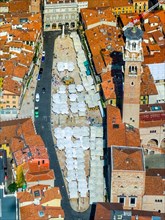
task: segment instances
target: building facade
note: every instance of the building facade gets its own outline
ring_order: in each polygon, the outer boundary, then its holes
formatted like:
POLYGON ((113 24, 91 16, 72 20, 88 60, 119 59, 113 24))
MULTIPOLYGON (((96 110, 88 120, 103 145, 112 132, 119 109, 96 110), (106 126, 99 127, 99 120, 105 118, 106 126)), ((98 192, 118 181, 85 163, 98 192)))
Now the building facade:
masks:
POLYGON ((135 13, 139 13, 144 12, 147 10, 148 10, 148 1, 144 0, 133 0, 133 5, 135 12, 135 13))
POLYGON ((76 1, 75 0, 71 1, 64 0, 62 1, 52 1, 50 2, 46 0, 44 2, 44 31, 50 31, 57 30, 61 30, 63 25, 65 26, 65 28, 73 30, 77 28, 77 23, 79 19, 78 5, 76 1))
POLYGON ((142 60, 143 62, 142 45, 141 47, 142 36, 143 32, 139 29, 134 27, 132 28, 127 28, 124 33, 124 34, 126 38, 126 44, 125 49, 123 52, 123 58, 125 62, 124 83, 124 90, 123 111, 123 122, 124 122, 133 126, 137 128, 139 127, 139 120, 140 98, 140 91, 141 71, 142 71, 141 64, 142 60))
POLYGON ((119 147, 115 146, 111 146, 111 190, 110 194, 111 194, 110 202, 117 203, 122 203, 124 209, 131 209, 133 208, 138 209, 142 209, 142 199, 144 194, 145 186, 145 168, 144 163, 143 152, 142 148, 138 147, 127 147, 123 146, 119 147))

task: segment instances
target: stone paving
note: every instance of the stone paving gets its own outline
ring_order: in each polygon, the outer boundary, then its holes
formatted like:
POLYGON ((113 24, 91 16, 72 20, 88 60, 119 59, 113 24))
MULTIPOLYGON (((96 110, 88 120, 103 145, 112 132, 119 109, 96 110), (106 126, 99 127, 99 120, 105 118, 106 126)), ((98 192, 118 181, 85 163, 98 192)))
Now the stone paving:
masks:
MULTIPOLYGON (((52 76, 53 76, 52 85, 52 94, 56 93, 59 86, 63 84, 62 79, 67 74, 72 77, 74 78, 75 85, 76 84, 82 84, 81 79, 79 74, 80 70, 77 65, 76 58, 76 52, 75 52, 72 39, 68 36, 66 36, 63 38, 59 36, 55 41, 54 54, 54 58, 52 76), (60 62, 73 62, 75 66, 75 69, 71 72, 68 73, 64 72, 60 72, 60 74, 57 70, 57 63, 60 62)), ((78 126, 88 126, 92 123, 97 123, 102 124, 102 120, 99 109, 95 109, 97 110, 88 110, 86 116, 84 117, 79 117, 79 116, 75 114, 71 117, 67 115, 60 115, 52 113, 51 115, 52 127, 54 131, 54 128, 59 126, 62 127, 71 126, 69 127, 78 126)), ((70 203, 73 209, 81 212, 86 210, 89 206, 89 194, 86 198, 79 197, 79 199, 70 199, 70 203)), ((61 151, 56 148, 57 155, 59 160, 62 172, 64 177, 64 181, 66 186, 67 192, 68 190, 66 178, 67 174, 67 170, 65 164, 65 155, 64 151, 61 151)), ((90 168, 89 164, 90 160, 90 152, 91 151, 88 150, 84 151, 84 158, 85 170, 86 176, 89 176, 90 168)), ((55 145, 56 147, 56 139, 53 135, 55 145)), ((52 133, 53 134, 53 130, 52 133)))
POLYGON ((25 117, 32 117, 33 121, 34 119, 34 105, 35 97, 35 93, 37 82, 37 77, 39 70, 39 68, 37 64, 34 69, 33 76, 32 80, 30 81, 29 86, 26 91, 23 101, 21 108, 18 114, 18 118, 25 117))

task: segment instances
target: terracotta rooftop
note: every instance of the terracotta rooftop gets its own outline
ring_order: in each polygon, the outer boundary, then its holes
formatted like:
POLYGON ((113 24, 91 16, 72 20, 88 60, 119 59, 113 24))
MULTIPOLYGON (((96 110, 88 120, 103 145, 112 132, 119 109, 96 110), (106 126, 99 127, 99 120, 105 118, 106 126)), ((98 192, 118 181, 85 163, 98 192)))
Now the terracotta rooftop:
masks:
POLYGON ((130 13, 132 14, 128 13, 130 14, 120 14, 120 19, 122 23, 123 26, 126 26, 130 21, 131 23, 133 19, 134 19, 139 15, 136 13, 130 13))
POLYGON ((23 164, 22 165, 24 173, 28 173, 26 172, 33 173, 37 173, 50 170, 49 168, 49 164, 48 162, 47 166, 42 166, 38 165, 38 160, 31 160, 23 164))
POLYGON ((10 149, 12 153, 13 152, 20 150, 24 147, 24 140, 20 138, 14 137, 11 139, 10 145, 10 149))
POLYGON ((23 79, 28 71, 28 68, 21 65, 18 65, 14 67, 13 76, 23 79))
POLYGON ((115 1, 117 0, 111 0, 110 3, 110 5, 112 8, 117 7, 117 8, 120 7, 126 7, 124 6, 131 7, 132 6, 132 2, 131 4, 128 0, 121 0, 115 1))
POLYGON ((146 176, 145 183, 145 195, 163 195, 165 188, 164 190, 164 186, 162 178, 159 176, 146 176))
POLYGON ((155 41, 159 46, 163 46, 165 43, 164 37, 163 33, 159 30, 152 32, 152 35, 155 41))
POLYGON ((107 146, 110 147, 113 145, 120 146, 140 146, 140 137, 139 130, 123 123, 122 123, 120 111, 118 108, 110 105, 108 105, 107 108, 107 146))
POLYGON ((29 187, 27 191, 22 192, 18 192, 17 194, 17 198, 18 198, 20 203, 21 203, 28 201, 32 201, 32 203, 35 199, 36 198, 40 198, 40 204, 45 204, 43 203, 49 202, 55 199, 62 199, 59 187, 55 187, 51 188, 47 186, 49 185, 41 185, 39 184, 32 187, 29 187))
POLYGON ((43 171, 30 173, 30 170, 28 173, 27 172, 25 176, 26 182, 37 182, 39 179, 39 181, 48 180, 53 180, 55 179, 54 172, 53 170, 46 170, 48 171, 43 171))
POLYGON ((1 136, 0 140, 0 144, 9 143, 10 143, 13 137, 20 139, 21 139, 22 135, 24 137, 31 135, 34 135, 36 133, 34 127, 33 123, 31 118, 25 118, 23 119, 19 119, 4 121, 0 121, 0 136, 1 136))
POLYGON ((54 187, 49 189, 48 189, 44 192, 44 196, 41 201, 41 204, 43 204, 54 199, 62 199, 62 198, 59 187, 54 187))
POLYGON ((122 46, 124 46, 124 41, 121 34, 120 30, 118 28, 106 25, 98 25, 98 26, 85 31, 85 35, 86 35, 89 47, 92 54, 92 57, 97 74, 101 74, 102 69, 108 65, 116 62, 117 63, 122 62, 122 56, 118 53, 121 53, 122 49, 122 46))
POLYGON ((113 82, 113 78, 112 78, 108 79, 108 80, 101 83, 101 85, 103 93, 105 100, 112 99, 116 99, 115 87, 113 82))
POLYGON ((136 220, 137 215, 138 216, 138 220, 153 220, 153 216, 160 216, 161 218, 161 220, 163 220, 165 216, 165 214, 163 214, 156 212, 149 211, 135 210, 129 210, 123 209, 123 208, 122 204, 118 203, 114 203, 98 202, 100 203, 96 203, 96 208, 95 213, 94 220, 111 220, 115 218, 115 215, 117 220, 117 215, 126 214, 127 212, 132 215, 131 216, 130 219, 132 220, 136 220))
POLYGON ((94 0, 88 0, 88 8, 97 7, 103 7, 110 6, 110 0, 98 0, 92 1, 94 0))
POLYGON ((40 135, 34 134, 35 135, 31 135, 27 136, 25 140, 27 145, 30 147, 37 147, 35 148, 40 147, 44 147, 45 145, 43 141, 43 140, 40 135))
POLYGON ((34 201, 33 196, 33 195, 28 192, 24 191, 25 192, 17 192, 17 199, 18 199, 20 203, 26 202, 30 202, 34 201))
POLYGON ((144 59, 144 64, 148 64, 161 63, 165 62, 165 56, 162 56, 162 54, 165 54, 165 45, 164 47, 160 47, 160 52, 156 52, 152 55, 145 56, 144 59))
POLYGON ((10 1, 9 4, 9 12, 12 13, 16 12, 16 13, 20 12, 18 13, 25 12, 29 12, 30 2, 29 0, 23 0, 21 1, 17 0, 13 0, 15 1, 10 1))
POLYGON ((1 64, 0 72, 0 76, 3 77, 8 76, 12 76, 14 70, 14 66, 13 61, 9 60, 4 60, 1 64))
POLYGON ((48 220, 49 216, 50 216, 55 219, 60 217, 59 216, 61 216, 63 218, 65 217, 64 212, 61 207, 53 207, 38 205, 37 206, 33 204, 31 205, 20 207, 20 209, 21 219, 26 220, 44 220, 48 220))
POLYGON ((143 73, 141 75, 140 93, 141 96, 150 95, 156 95, 158 94, 155 83, 154 82, 153 76, 151 74, 150 70, 148 66, 144 66, 143 69, 143 73))
POLYGON ((17 166, 22 164, 23 163, 29 161, 27 160, 38 159, 48 159, 48 155, 47 150, 44 145, 40 146, 34 145, 36 146, 32 146, 26 145, 26 148, 25 146, 21 149, 18 150, 13 153, 13 157, 15 162, 17 166))
POLYGON ((112 72, 110 71, 106 71, 106 72, 101 74, 101 78, 102 82, 109 80, 111 77, 112 79, 112 72))
POLYGON ((21 84, 18 82, 12 79, 12 77, 8 77, 10 76, 6 77, 5 77, 3 81, 3 83, 2 90, 5 91, 11 92, 13 94, 19 96, 21 93, 21 84))
POLYGON ((146 172, 146 176, 161 176, 163 180, 164 178, 165 180, 165 169, 163 168, 155 169, 157 168, 149 168, 151 169, 147 169, 146 172))
POLYGON ((133 170, 144 171, 144 167, 143 154, 142 149, 137 147, 120 147, 112 146, 111 150, 112 158, 112 170, 133 170))
POLYGON ((105 20, 105 22, 116 22, 116 19, 112 12, 111 8, 109 7, 105 7, 103 8, 87 8, 81 9, 81 15, 82 19, 85 24, 86 27, 88 28, 89 25, 96 24, 101 22, 102 24, 105 20))
POLYGON ((14 152, 13 152, 12 156, 16 165, 17 166, 18 166, 24 163, 24 162, 28 162, 27 161, 32 159, 33 157, 32 153, 29 147, 27 146, 26 146, 21 149, 14 152))

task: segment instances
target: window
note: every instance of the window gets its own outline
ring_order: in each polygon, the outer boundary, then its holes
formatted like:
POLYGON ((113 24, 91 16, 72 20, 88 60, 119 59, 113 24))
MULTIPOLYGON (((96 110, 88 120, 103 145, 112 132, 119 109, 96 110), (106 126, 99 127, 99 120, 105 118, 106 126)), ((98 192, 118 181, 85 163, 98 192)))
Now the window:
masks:
POLYGON ((160 199, 156 199, 155 202, 162 202, 162 199, 158 200, 160 199))
POLYGON ((42 160, 42 164, 46 163, 44 162, 46 161, 42 160))
POLYGON ((136 206, 136 198, 135 197, 131 197, 130 200, 130 206, 136 206))
POLYGON ((125 197, 119 197, 118 202, 122 204, 126 203, 125 202, 125 197))
POLYGON ((156 133, 156 130, 150 130, 150 133, 156 133))
POLYGON ((135 50, 136 50, 136 43, 134 43, 136 42, 132 43, 132 49, 135 50))

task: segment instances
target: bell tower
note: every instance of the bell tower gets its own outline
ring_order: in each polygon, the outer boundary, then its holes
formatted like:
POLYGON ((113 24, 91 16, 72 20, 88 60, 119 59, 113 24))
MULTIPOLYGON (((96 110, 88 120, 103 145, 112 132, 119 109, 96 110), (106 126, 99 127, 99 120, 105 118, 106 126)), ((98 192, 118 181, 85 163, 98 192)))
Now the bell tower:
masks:
POLYGON ((140 97, 140 92, 141 70, 141 63, 144 59, 142 51, 142 47, 141 45, 143 32, 139 29, 136 27, 128 27, 124 32, 124 34, 126 38, 126 43, 125 47, 123 51, 123 59, 125 62, 124 83, 124 89, 123 110, 123 122, 131 125, 135 127, 135 128, 139 128, 139 119, 140 97))

